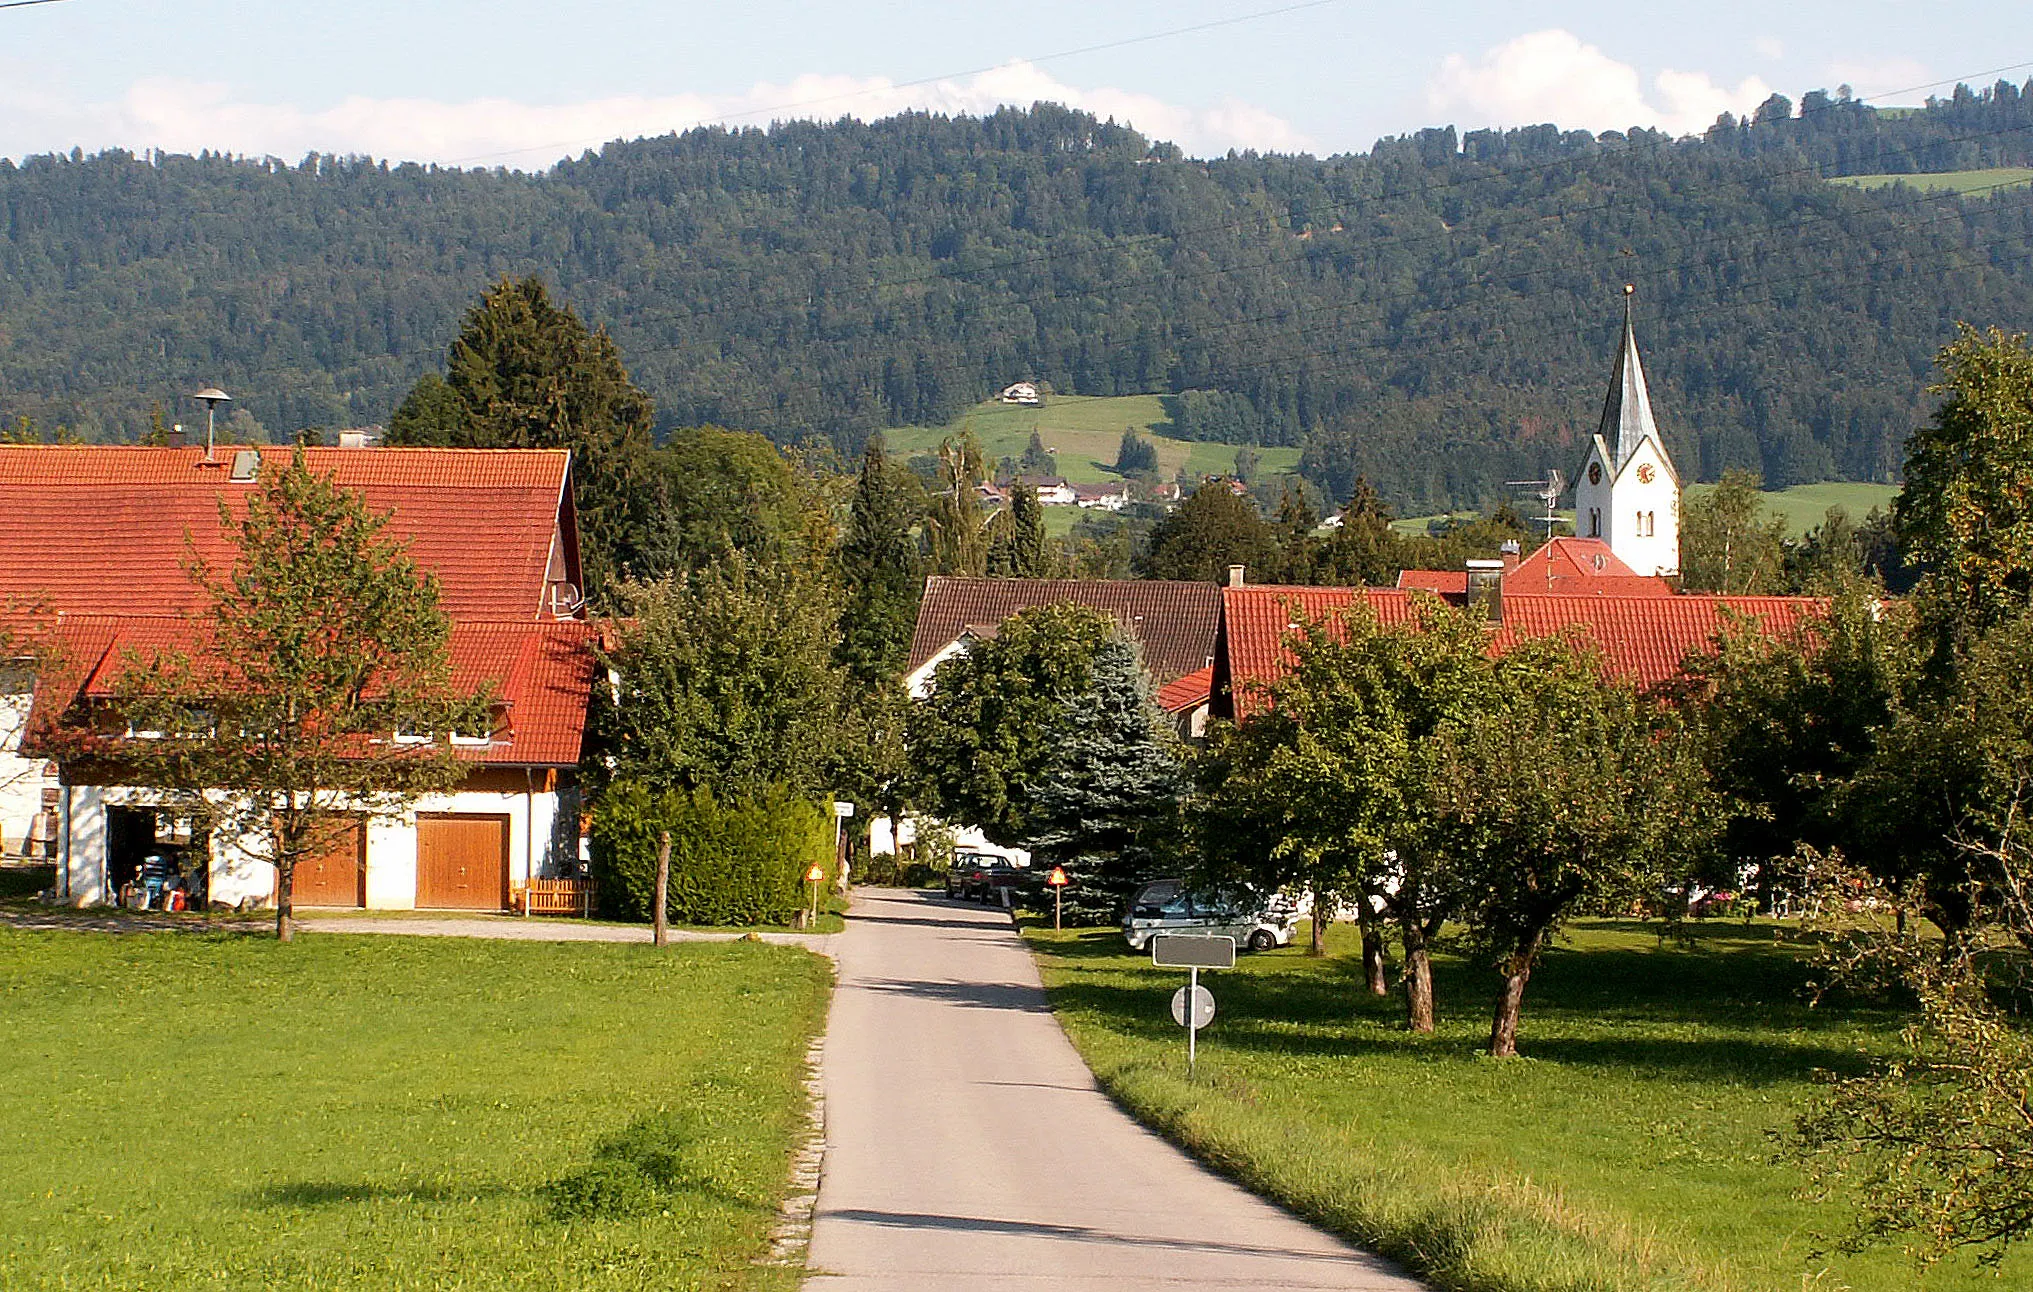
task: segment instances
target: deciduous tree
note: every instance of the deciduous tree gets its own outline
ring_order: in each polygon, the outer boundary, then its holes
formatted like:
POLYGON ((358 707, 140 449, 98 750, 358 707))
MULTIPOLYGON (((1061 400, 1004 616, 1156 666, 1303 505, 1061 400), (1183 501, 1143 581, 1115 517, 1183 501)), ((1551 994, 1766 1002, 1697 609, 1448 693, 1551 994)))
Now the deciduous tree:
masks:
POLYGON ((417 568, 362 499, 310 471, 300 453, 249 496, 244 517, 221 507, 238 549, 232 569, 218 571, 193 558, 188 570, 210 604, 193 629, 196 645, 130 660, 119 681, 116 703, 132 729, 161 733, 155 738, 111 741, 101 751, 125 764, 138 783, 174 792, 178 806, 276 869, 277 937, 292 937, 291 889, 296 865, 324 848, 360 814, 393 817, 422 794, 454 788, 469 770, 447 738, 492 728, 487 696, 454 690, 448 653, 450 624, 438 608, 436 581, 417 568), (435 736, 423 743, 395 741, 397 731, 435 736))

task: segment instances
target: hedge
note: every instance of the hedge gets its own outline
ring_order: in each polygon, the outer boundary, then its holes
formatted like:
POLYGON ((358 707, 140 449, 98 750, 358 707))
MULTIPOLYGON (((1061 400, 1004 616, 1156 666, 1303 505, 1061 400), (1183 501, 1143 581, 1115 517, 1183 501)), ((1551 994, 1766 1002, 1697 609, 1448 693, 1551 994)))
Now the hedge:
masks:
POLYGON ((808 904, 809 889, 803 877, 813 863, 821 866, 830 881, 834 871, 834 821, 829 808, 775 787, 750 800, 721 803, 708 791, 653 793, 638 782, 620 781, 605 791, 595 809, 591 838, 593 874, 598 881, 603 912, 611 917, 647 921, 652 917, 659 837, 667 829, 672 839, 667 915, 673 922, 704 925, 787 924, 808 904))

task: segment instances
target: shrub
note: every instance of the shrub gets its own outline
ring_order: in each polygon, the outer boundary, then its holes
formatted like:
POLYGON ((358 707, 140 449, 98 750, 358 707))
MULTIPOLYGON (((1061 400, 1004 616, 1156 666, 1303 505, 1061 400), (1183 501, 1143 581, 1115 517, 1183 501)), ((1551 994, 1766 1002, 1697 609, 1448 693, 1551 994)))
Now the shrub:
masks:
POLYGON ((667 916, 679 923, 718 925, 779 924, 790 922, 808 900, 804 874, 816 862, 833 875, 834 824, 828 809, 775 786, 749 799, 722 803, 706 791, 653 793, 637 782, 621 780, 604 792, 593 816, 592 861, 605 913, 621 919, 652 919, 659 836, 668 829, 672 840, 667 916))

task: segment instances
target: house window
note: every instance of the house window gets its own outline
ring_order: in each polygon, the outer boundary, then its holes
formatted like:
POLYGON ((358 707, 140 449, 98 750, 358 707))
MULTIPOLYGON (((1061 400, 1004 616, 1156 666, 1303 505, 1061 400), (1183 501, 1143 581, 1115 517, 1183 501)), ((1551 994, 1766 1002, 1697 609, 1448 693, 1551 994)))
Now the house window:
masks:
POLYGON ((1599 508, 1591 508, 1589 514, 1590 530, 1588 535, 1592 538, 1599 538, 1601 534, 1601 513, 1599 508))

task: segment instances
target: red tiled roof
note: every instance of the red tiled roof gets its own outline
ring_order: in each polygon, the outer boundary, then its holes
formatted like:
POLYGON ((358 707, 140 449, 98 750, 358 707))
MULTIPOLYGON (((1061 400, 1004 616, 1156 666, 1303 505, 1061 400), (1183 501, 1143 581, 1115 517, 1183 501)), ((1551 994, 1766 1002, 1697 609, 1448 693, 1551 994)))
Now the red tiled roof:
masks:
POLYGON ((1145 665, 1161 685, 1210 665, 1221 612, 1220 591, 1215 584, 1148 580, 1045 580, 981 579, 934 576, 927 580, 915 627, 907 671, 915 672, 969 629, 999 624, 1019 611, 1045 605, 1074 603, 1113 615, 1141 643, 1145 665))
MULTIPOLYGON (((1504 596, 1556 594, 1661 597, 1676 595, 1671 583, 1665 579, 1635 574, 1601 539, 1563 537, 1552 539, 1504 573, 1501 586, 1504 596)), ((1445 596, 1465 596, 1467 591, 1466 569, 1447 570, 1405 570, 1400 572, 1396 588, 1428 591, 1445 596)))
MULTIPOLYGON (((487 764, 569 766, 578 763, 596 668, 593 646, 602 626, 578 621, 466 621, 453 622, 449 644, 453 689, 467 693, 492 688, 501 715, 494 743, 460 750, 469 759, 487 764)), ((63 615, 55 632, 58 664, 39 679, 29 726, 33 732, 61 719, 79 697, 107 700, 116 696, 119 674, 131 662, 165 651, 184 651, 196 657, 206 629, 200 621, 162 616, 63 615)))
MULTIPOLYGON (((1511 595, 1507 592, 1501 604, 1505 622, 1491 634, 1491 648, 1499 652, 1518 640, 1576 630, 1599 648, 1611 672, 1646 689, 1676 678, 1690 649, 1707 644, 1723 626, 1726 612, 1753 618, 1771 632, 1786 632, 1825 609, 1826 602, 1818 598, 1734 596, 1511 595)), ((1223 589, 1222 653, 1216 664, 1216 707, 1242 717, 1262 706, 1261 687, 1281 676, 1290 662, 1285 636, 1306 621, 1326 619, 1363 598, 1383 625, 1410 621, 1417 592, 1395 589, 1248 586, 1223 589)))
POLYGON ((1607 543, 1599 539, 1564 537, 1552 539, 1505 574, 1501 590, 1507 596, 1522 594, 1551 594, 1660 597, 1675 596, 1673 586, 1663 578, 1639 575, 1615 555, 1607 543))
MULTIPOLYGON (((0 613, 45 612, 132 615, 187 614, 202 610, 202 598, 185 573, 184 562, 193 550, 216 568, 231 567, 234 549, 220 519, 220 502, 236 514, 253 483, 227 479, 237 449, 221 446, 208 466, 202 448, 0 445, 0 613)), ((386 532, 407 543, 411 558, 441 581, 441 607, 453 618, 535 619, 540 614, 554 533, 570 518, 564 507, 570 455, 565 450, 351 449, 306 448, 309 469, 363 495, 373 510, 393 514, 386 532)), ((259 476, 286 467, 292 448, 263 447, 259 476)))
POLYGON ((1171 681, 1159 689, 1157 699, 1160 709, 1169 714, 1177 714, 1194 708, 1209 701, 1213 682, 1214 667, 1210 665, 1171 681))

